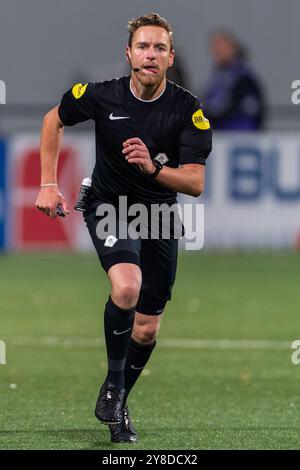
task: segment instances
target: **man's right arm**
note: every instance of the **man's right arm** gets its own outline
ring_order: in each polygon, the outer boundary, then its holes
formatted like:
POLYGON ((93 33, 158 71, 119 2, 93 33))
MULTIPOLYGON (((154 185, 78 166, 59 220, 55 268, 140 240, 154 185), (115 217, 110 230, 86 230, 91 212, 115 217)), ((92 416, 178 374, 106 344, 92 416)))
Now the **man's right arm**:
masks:
POLYGON ((57 183, 57 168, 64 128, 64 126, 58 114, 58 106, 56 106, 47 113, 44 118, 42 127, 40 149, 41 173, 41 188, 35 204, 38 209, 48 216, 55 218, 57 215, 56 209, 58 205, 62 205, 63 211, 67 214, 70 212, 67 204, 63 196, 59 191, 57 183))
POLYGON ((100 84, 86 83, 85 85, 79 83, 75 85, 63 95, 60 105, 49 111, 45 116, 43 122, 41 137, 40 155, 41 159, 41 189, 35 204, 37 208, 53 218, 57 216, 56 209, 58 205, 61 205, 65 213, 70 213, 69 209, 65 200, 58 189, 57 182, 57 167, 64 126, 72 126, 78 123, 91 119, 95 119, 96 94, 99 93, 100 84))

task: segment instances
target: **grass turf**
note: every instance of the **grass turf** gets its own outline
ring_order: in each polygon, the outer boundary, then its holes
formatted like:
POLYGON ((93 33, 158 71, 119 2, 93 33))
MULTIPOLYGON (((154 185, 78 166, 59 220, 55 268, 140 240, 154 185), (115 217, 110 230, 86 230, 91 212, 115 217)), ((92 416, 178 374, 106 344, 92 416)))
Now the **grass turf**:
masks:
MULTIPOLYGON (((169 347, 158 346, 129 400, 130 410, 141 439, 134 445, 116 445, 109 442, 108 430, 93 417, 93 410, 99 387, 105 375, 106 360, 104 347, 78 341, 103 336, 103 305, 108 295, 109 284, 95 257, 87 255, 32 254, 2 256, 0 260, 0 338, 7 342, 7 365, 0 365, 0 449, 244 449, 300 449, 299 436, 300 426, 298 417, 300 368, 291 363, 291 349, 237 349, 169 347), (44 336, 62 338, 58 343, 40 343, 44 336)), ((205 253, 184 253, 180 254, 178 274, 173 297, 165 312, 159 338, 208 339, 243 339, 293 342, 300 334, 298 274, 300 259, 295 253, 205 253)))

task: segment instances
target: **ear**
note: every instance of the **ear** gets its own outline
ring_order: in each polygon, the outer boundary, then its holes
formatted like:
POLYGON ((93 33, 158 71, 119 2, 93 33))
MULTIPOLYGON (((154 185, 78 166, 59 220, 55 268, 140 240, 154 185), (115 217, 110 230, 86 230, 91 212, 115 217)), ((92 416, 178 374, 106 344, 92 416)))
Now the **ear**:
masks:
POLYGON ((168 67, 172 67, 173 63, 174 63, 175 55, 175 50, 172 50, 169 57, 168 63, 168 67))
POLYGON ((129 46, 126 46, 126 59, 129 64, 130 64, 131 60, 131 52, 129 46))

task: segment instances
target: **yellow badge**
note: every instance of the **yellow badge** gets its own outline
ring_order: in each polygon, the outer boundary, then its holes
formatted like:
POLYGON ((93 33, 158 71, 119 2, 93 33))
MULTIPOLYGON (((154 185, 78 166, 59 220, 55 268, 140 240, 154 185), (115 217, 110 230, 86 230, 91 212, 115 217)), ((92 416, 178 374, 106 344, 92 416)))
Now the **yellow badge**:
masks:
POLYGON ((195 127, 202 130, 206 130, 210 128, 210 124, 208 119, 204 117, 203 113, 201 109, 197 110, 192 116, 192 120, 195 127))
POLYGON ((87 82, 84 86, 82 83, 77 83, 79 84, 74 85, 72 89, 72 93, 75 98, 76 99, 80 99, 85 92, 88 84, 87 82))

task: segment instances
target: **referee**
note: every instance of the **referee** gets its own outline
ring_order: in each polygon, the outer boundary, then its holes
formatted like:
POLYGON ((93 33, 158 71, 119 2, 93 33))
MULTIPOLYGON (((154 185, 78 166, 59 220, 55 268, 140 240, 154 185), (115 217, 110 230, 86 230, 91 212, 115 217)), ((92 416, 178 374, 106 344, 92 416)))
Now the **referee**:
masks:
MULTIPOLYGON (((95 120, 96 146, 96 160, 87 207, 84 213, 84 218, 101 264, 111 282, 111 292, 106 304, 104 314, 104 326, 108 365, 107 377, 101 387, 95 410, 96 418, 109 426, 112 442, 134 442, 138 439, 126 403, 130 392, 154 350, 162 316, 166 303, 170 299, 176 273, 178 240, 172 229, 168 238, 162 236, 161 229, 157 238, 119 237, 118 231, 106 238, 100 237, 97 228, 102 219, 98 209, 104 204, 111 204, 119 217, 118 205, 120 196, 126 197, 128 206, 138 203, 148 208, 156 204, 174 205, 178 192, 197 197, 203 192, 206 160, 211 150, 212 138, 209 122, 204 116, 198 99, 189 92, 166 79, 167 69, 173 65, 174 59, 173 33, 167 21, 154 12, 128 22, 129 39, 126 51, 126 58, 131 68, 132 75, 99 83, 78 84, 64 94, 60 104, 48 112, 43 121, 41 141, 41 187, 35 206, 46 215, 55 218, 59 206, 67 215, 69 211, 67 203, 57 187, 57 165, 64 126, 71 126, 90 119, 95 120)), ((128 227, 128 222, 117 220, 122 224, 128 227)))

